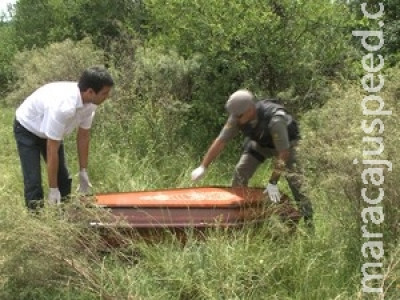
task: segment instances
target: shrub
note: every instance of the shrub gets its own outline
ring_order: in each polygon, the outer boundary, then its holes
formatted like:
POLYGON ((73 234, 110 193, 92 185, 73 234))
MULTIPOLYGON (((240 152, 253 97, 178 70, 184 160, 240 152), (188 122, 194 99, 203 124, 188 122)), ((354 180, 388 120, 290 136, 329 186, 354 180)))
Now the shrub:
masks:
MULTIPOLYGON (((309 108, 316 104, 323 103, 324 98, 319 97, 319 90, 323 88, 327 79, 336 76, 344 71, 350 50, 347 42, 348 26, 351 20, 347 6, 337 3, 328 3, 324 1, 256 1, 224 2, 215 0, 199 1, 182 1, 168 2, 156 0, 148 0, 146 4, 151 17, 149 22, 150 42, 167 49, 176 49, 181 56, 190 57, 200 52, 202 67, 200 72, 196 74, 196 83, 198 87, 196 94, 201 101, 208 104, 210 114, 216 110, 212 105, 219 102, 217 112, 221 113, 223 109, 222 103, 229 94, 242 86, 270 96, 290 90, 294 91, 292 97, 298 96, 297 107, 309 108), (330 40, 328 44, 320 43, 321 40, 330 40)), ((213 120, 214 114, 208 120, 204 117, 207 121, 213 120)))
POLYGON ((7 85, 12 79, 12 64, 11 62, 13 57, 17 51, 16 44, 14 38, 14 32, 13 28, 6 23, 0 23, 0 39, 2 42, 0 45, 0 97, 2 97, 8 89, 7 85))
POLYGON ((103 51, 97 49, 93 44, 90 39, 85 39, 79 42, 74 42, 70 40, 65 40, 64 42, 52 44, 44 48, 38 48, 17 53, 13 62, 13 67, 14 73, 17 79, 10 94, 6 98, 5 103, 15 105, 21 102, 36 89, 42 85, 51 81, 62 81, 67 80, 76 81, 84 69, 92 65, 105 64, 105 59, 103 51))
MULTIPOLYGON (((394 132, 400 132, 400 123, 394 114, 386 116, 369 116, 363 115, 361 101, 366 95, 359 85, 335 86, 330 99, 324 107, 308 112, 303 119, 303 140, 301 146, 302 160, 306 167, 310 181, 309 189, 317 205, 329 216, 337 220, 355 220, 361 222, 361 210, 369 205, 363 201, 361 194, 361 188, 367 188, 369 192, 378 190, 371 182, 371 178, 367 176, 367 184, 362 181, 362 174, 365 169, 374 167, 367 164, 363 166, 362 160, 389 160, 393 166, 398 164, 399 160, 396 154, 399 147, 399 139, 393 136, 394 132), (366 155, 365 150, 375 150, 379 148, 378 143, 362 141, 366 137, 383 138, 384 149, 380 155, 366 155), (377 125, 369 135, 361 128, 362 121, 366 120, 366 126, 370 126, 375 118, 380 118, 384 124, 384 129, 379 132, 377 125), (325 197, 327 202, 321 202, 317 199, 325 197)), ((400 206, 397 200, 399 196, 399 189, 397 183, 400 174, 398 169, 394 168, 390 170, 382 165, 375 166, 383 169, 384 182, 381 186, 384 190, 384 200, 379 205, 383 206, 385 219, 382 226, 376 226, 375 231, 385 232, 384 237, 388 243, 399 234, 398 217, 400 206)), ((399 92, 397 84, 400 78, 400 69, 396 68, 387 71, 385 86, 380 95, 385 101, 385 110, 394 110, 399 92)), ((359 234, 361 224, 356 225, 355 231, 359 234)), ((347 226, 342 222, 337 222, 338 226, 347 226)), ((369 195, 372 199, 378 195, 369 195)), ((375 180, 379 180, 377 175, 374 175, 375 180)))
POLYGON ((133 51, 121 50, 126 53, 118 61, 118 83, 115 88, 115 94, 119 101, 109 101, 98 112, 103 121, 97 125, 101 128, 98 134, 103 134, 119 144, 123 148, 133 148, 144 156, 153 151, 164 154, 174 152, 182 146, 182 136, 181 132, 186 122, 186 112, 190 110, 188 100, 191 96, 192 85, 191 74, 198 66, 195 59, 185 60, 174 51, 167 52, 126 42, 126 46, 133 51))

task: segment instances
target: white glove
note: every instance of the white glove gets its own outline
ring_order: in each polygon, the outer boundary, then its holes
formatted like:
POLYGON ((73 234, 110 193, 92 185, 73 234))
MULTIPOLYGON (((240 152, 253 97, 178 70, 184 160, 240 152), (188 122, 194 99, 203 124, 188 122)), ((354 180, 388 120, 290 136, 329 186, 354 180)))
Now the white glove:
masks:
POLYGON ((49 188, 48 201, 49 205, 57 205, 61 203, 61 196, 60 192, 58 188, 49 188))
POLYGON ((264 194, 268 194, 270 200, 274 203, 279 203, 280 201, 280 193, 277 185, 269 183, 264 191, 264 194))
POLYGON ((79 173, 79 177, 80 183, 78 187, 78 192, 82 194, 87 195, 89 192, 89 188, 93 187, 92 186, 89 180, 88 174, 86 170, 87 169, 82 169, 79 173))
POLYGON ((206 169, 205 167, 201 165, 202 166, 200 166, 194 170, 192 171, 191 176, 192 181, 196 181, 200 179, 200 178, 204 176, 206 169))

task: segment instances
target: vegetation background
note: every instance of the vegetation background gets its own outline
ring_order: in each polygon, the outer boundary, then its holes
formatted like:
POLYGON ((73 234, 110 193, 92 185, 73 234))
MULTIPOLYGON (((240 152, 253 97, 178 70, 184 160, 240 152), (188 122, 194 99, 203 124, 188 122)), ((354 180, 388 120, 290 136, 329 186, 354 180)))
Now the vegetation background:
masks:
MULTIPOLYGON (((393 170, 384 169, 384 199, 381 204, 385 217, 383 224, 370 226, 369 231, 383 233, 384 254, 381 284, 384 292, 379 299, 400 299, 399 194, 399 177, 400 120, 397 116, 400 75, 400 8, 396 0, 384 1, 383 29, 363 16, 360 6, 363 1, 334 1, 254 0, 232 1, 210 0, 113 0, 18 0, 0 22, 0 229, 0 299, 377 299, 377 294, 362 293, 361 266, 372 257, 364 258, 360 248, 366 240, 361 235, 363 201, 360 192, 363 187, 374 188, 362 182, 363 165, 353 161, 365 159, 364 150, 377 148, 378 144, 362 141, 366 136, 383 138, 384 151, 378 158, 393 163, 393 170), (39 218, 33 218, 24 210, 21 173, 12 130, 15 108, 36 88, 51 80, 75 80, 84 68, 94 64, 105 64, 117 80, 112 99, 99 108, 93 129, 89 172, 96 192, 111 192, 191 186, 190 174, 225 121, 224 104, 229 94, 239 88, 249 88, 259 97, 279 97, 300 121, 302 131, 301 158, 308 179, 307 190, 315 206, 316 234, 308 237, 301 224, 297 234, 290 236, 278 221, 270 221, 260 228, 247 228, 233 232, 218 230, 208 232, 206 240, 198 241, 190 231, 187 243, 182 244, 170 233, 164 241, 150 244, 140 239, 126 239, 124 248, 104 249, 98 231, 87 228, 88 220, 102 217, 75 202, 72 209, 82 212, 79 220, 58 219, 57 212, 49 209, 39 218), (359 81, 365 74, 360 61, 366 53, 350 32, 364 29, 384 30, 385 45, 379 52, 384 58, 384 87, 379 94, 393 114, 383 118, 384 130, 365 133, 361 126, 363 119, 369 124, 374 119, 363 116, 360 103, 366 94, 359 81)), ((228 185, 241 145, 239 140, 230 144, 227 150, 210 168, 207 177, 197 185, 228 185)), ((73 136, 65 140, 71 172, 77 174, 77 161, 73 136)), ((251 181, 251 186, 263 186, 271 169, 266 164, 251 181)), ((366 1, 371 11, 378 11, 378 1, 366 1)))

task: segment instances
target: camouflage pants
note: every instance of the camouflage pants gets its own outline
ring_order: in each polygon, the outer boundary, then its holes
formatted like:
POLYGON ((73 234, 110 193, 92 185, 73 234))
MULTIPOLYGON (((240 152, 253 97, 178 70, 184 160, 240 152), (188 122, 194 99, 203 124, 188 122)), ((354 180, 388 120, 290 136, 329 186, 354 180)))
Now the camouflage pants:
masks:
MULTIPOLYGON (((247 186, 250 179, 254 174, 259 166, 267 159, 271 159, 277 156, 277 151, 273 149, 259 146, 255 141, 249 141, 245 148, 235 168, 232 182, 232 186, 247 186)), ((297 142, 292 142, 290 149, 290 156, 286 166, 286 172, 285 177, 292 192, 294 198, 305 219, 308 218, 312 218, 313 212, 312 205, 309 199, 302 191, 303 177, 301 169, 296 162, 296 148, 297 142)))

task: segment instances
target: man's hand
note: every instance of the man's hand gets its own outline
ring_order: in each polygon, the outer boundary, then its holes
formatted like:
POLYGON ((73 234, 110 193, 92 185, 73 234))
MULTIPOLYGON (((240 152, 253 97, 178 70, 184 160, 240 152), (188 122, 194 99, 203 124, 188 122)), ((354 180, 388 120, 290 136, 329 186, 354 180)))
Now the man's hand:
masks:
POLYGON ((79 177, 80 183, 78 188, 78 192, 82 194, 87 195, 89 192, 89 190, 92 186, 89 180, 88 174, 86 170, 87 169, 82 169, 79 173, 79 177))
POLYGON ((191 175, 192 181, 196 181, 200 179, 200 178, 204 176, 206 169, 205 167, 201 165, 202 166, 200 166, 194 170, 192 171, 191 175))
POLYGON ((268 194, 270 200, 274 203, 279 203, 280 201, 280 193, 277 185, 269 183, 264 191, 264 194, 268 194))
POLYGON ((61 196, 60 192, 58 188, 50 188, 49 191, 48 197, 48 201, 49 205, 57 205, 61 203, 61 196))

